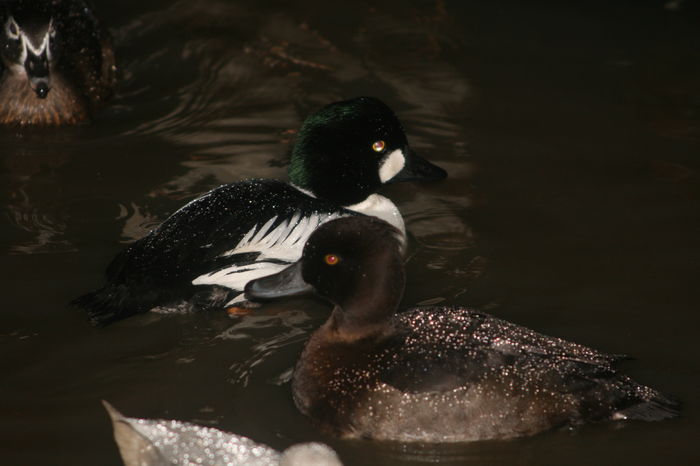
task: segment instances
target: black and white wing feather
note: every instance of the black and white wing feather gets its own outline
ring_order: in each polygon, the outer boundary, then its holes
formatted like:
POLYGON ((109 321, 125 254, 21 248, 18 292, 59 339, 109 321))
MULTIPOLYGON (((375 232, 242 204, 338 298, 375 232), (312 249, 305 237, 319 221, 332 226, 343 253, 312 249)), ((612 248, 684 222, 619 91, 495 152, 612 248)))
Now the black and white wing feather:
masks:
MULTIPOLYGON (((219 187, 184 206, 147 235, 129 246, 118 255, 106 269, 107 286, 79 298, 72 303, 87 309, 93 322, 103 324, 135 314, 189 300, 204 288, 218 287, 226 291, 224 298, 218 305, 234 302, 248 280, 274 273, 299 258, 307 238, 317 226, 329 220, 354 213, 305 194, 286 183, 273 180, 251 180, 219 187)), ((201 305, 207 307, 206 298, 201 305)))

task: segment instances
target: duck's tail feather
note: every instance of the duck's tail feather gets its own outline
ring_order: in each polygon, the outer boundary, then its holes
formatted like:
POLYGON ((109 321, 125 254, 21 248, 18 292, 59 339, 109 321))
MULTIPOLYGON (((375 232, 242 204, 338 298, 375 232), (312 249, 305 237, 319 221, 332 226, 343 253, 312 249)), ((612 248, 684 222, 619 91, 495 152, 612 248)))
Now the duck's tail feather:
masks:
POLYGON ((70 305, 85 310, 91 323, 96 326, 102 326, 149 310, 143 306, 134 306, 130 299, 130 294, 124 285, 118 285, 110 284, 102 288, 81 296, 71 301, 70 305))
POLYGON ((678 417, 680 413, 680 401, 666 396, 658 392, 652 397, 618 411, 612 417, 616 419, 622 419, 648 421, 659 421, 678 417))

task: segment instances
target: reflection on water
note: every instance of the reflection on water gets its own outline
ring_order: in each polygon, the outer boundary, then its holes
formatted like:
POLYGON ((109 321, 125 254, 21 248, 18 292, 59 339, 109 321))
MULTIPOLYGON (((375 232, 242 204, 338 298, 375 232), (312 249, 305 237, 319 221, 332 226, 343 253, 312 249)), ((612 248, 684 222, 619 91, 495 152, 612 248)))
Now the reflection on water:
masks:
MULTIPOLYGON (((122 224, 121 241, 136 240, 185 201, 219 184, 255 177, 283 178, 292 135, 307 113, 329 102, 361 94, 379 95, 391 102, 408 128, 411 141, 418 148, 448 147, 450 152, 463 141, 448 110, 468 96, 469 87, 463 75, 441 57, 442 47, 453 47, 452 37, 443 30, 448 20, 442 3, 426 2, 422 7, 396 10, 397 2, 381 8, 354 4, 334 5, 332 16, 349 20, 342 33, 316 18, 324 18, 325 8, 247 5, 223 1, 191 2, 185 0, 150 9, 146 4, 110 23, 119 52, 121 80, 118 96, 97 122, 102 125, 92 148, 74 146, 85 134, 76 134, 56 149, 53 164, 78 163, 74 153, 98 149, 94 157, 111 157, 106 146, 118 141, 127 143, 122 150, 136 151, 144 159, 134 166, 121 166, 109 176, 147 179, 163 165, 180 166, 176 173, 151 184, 145 191, 109 207, 115 221, 122 224), (164 212, 154 208, 154 197, 173 201, 164 212), (165 157, 168 147, 176 148, 184 157, 165 157), (149 140, 149 147, 138 144, 138 140, 149 140), (421 51, 421 60, 415 60, 415 51, 421 51)), ((34 176, 8 166, 10 178, 23 179, 25 187, 7 206, 14 225, 30 234, 18 244, 8 244, 10 251, 29 253, 44 250, 72 250, 75 246, 63 234, 72 211, 57 217, 56 209, 44 209, 47 198, 29 195, 34 176)), ((55 194, 73 177, 65 172, 51 178, 55 194)), ((32 161, 44 150, 37 135, 34 146, 21 156, 32 161)), ((452 158, 431 151, 429 156, 435 160, 452 158)), ((14 151, 13 135, 7 133, 8 146, 14 151)))
POLYGON ((9 252, 14 253, 29 254, 47 252, 69 251, 73 249, 69 242, 64 238, 63 233, 67 227, 66 221, 48 213, 38 211, 31 203, 27 192, 19 188, 10 193, 10 201, 8 213, 10 223, 24 231, 33 238, 28 241, 22 241, 9 245, 9 252))
MULTIPOLYGON (((618 2, 450 2, 438 0, 364 2, 139 1, 94 1, 116 38, 121 80, 118 95, 90 126, 47 131, 0 128, 0 257, 12 276, 6 283, 0 333, 4 381, 0 386, 0 432, 5 440, 3 460, 9 464, 119 464, 99 399, 147 417, 169 417, 219 425, 280 449, 300 441, 319 440, 317 430, 294 408, 287 381, 306 336, 328 317, 328 306, 300 301, 234 319, 218 315, 143 315, 104 329, 89 328, 83 316, 65 308, 66 302, 100 283, 105 264, 126 244, 142 236, 190 199, 218 185, 253 177, 285 178, 288 153, 296 131, 306 114, 329 102, 359 95, 377 95, 398 112, 414 150, 447 169, 450 178, 432 185, 398 184, 385 189, 404 214, 410 238, 405 303, 474 305, 532 327, 615 352, 630 352, 644 362, 644 381, 687 399, 698 378, 687 373, 694 356, 687 349, 697 312, 688 292, 697 273, 698 140, 698 93, 697 28, 686 1, 672 13, 656 2, 618 2), (658 308, 675 318, 656 324, 658 308)), ((596 427, 579 435, 557 432, 526 440, 462 446, 385 445, 328 440, 347 464, 570 464, 609 463, 642 462, 662 452, 670 463, 684 464, 697 412, 690 401, 685 421, 661 426, 626 426, 620 433, 596 427)))
MULTIPOLYGON (((247 345, 249 355, 237 355, 237 360, 229 367, 230 373, 229 382, 247 387, 250 381, 250 377, 257 366, 263 363, 276 352, 283 351, 292 344, 304 342, 308 336, 308 331, 311 327, 309 317, 304 313, 297 311, 288 311, 275 316, 247 316, 240 322, 230 327, 217 337, 223 339, 248 340, 247 345), (265 332, 261 332, 262 329, 269 329, 265 332)), ((291 377, 291 367, 284 369, 275 379, 273 383, 279 384, 288 382, 291 377)))
POLYGON ((119 213, 115 220, 124 224, 122 232, 121 242, 127 244, 132 242, 144 236, 146 233, 160 224, 160 219, 152 213, 147 212, 133 202, 128 205, 119 204, 119 213))
POLYGON ((33 135, 39 138, 45 138, 51 145, 46 147, 34 141, 31 134, 26 139, 16 135, 17 143, 13 143, 14 136, 4 137, 0 136, 0 147, 3 147, 0 174, 2 180, 0 197, 3 201, 4 220, 9 223, 11 230, 2 229, 9 233, 5 250, 15 254, 24 254, 69 251, 74 249, 64 235, 68 220, 65 206, 55 198, 57 193, 47 193, 52 188, 50 179, 66 160, 65 155, 55 147, 66 142, 60 137, 54 137, 41 129, 33 135))

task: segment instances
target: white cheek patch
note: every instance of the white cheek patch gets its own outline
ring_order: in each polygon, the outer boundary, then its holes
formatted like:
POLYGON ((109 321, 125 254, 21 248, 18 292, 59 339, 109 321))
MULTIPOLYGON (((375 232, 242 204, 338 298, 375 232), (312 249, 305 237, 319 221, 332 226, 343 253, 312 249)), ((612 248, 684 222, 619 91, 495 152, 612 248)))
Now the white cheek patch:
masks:
POLYGON ((388 154, 383 160, 379 169, 379 177, 382 183, 384 183, 388 181, 401 171, 405 165, 405 158, 402 151, 400 149, 396 149, 388 154))

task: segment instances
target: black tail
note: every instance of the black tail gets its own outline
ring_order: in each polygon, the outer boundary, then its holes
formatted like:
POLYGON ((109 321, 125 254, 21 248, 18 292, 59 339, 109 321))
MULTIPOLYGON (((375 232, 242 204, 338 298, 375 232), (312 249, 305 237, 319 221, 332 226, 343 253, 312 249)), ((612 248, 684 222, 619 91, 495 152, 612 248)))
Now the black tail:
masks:
POLYGON ((96 326, 101 326, 141 313, 148 311, 150 307, 138 306, 134 306, 130 298, 131 295, 126 286, 110 284, 98 290, 86 294, 77 298, 69 304, 85 310, 91 323, 96 326))
POLYGON ((665 396, 656 391, 651 398, 642 400, 638 403, 617 411, 612 417, 620 416, 625 419, 633 420, 652 421, 659 421, 678 417, 680 412, 680 403, 676 400, 665 396))
POLYGON ((569 386, 575 388, 574 393, 579 392, 582 401, 581 408, 582 418, 589 421, 622 420, 658 421, 679 416, 680 403, 675 400, 650 387, 638 383, 629 377, 618 372, 610 366, 585 365, 577 364, 578 375, 569 381, 569 386))

